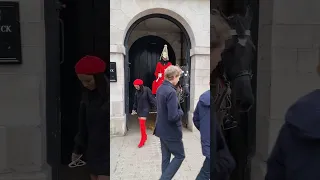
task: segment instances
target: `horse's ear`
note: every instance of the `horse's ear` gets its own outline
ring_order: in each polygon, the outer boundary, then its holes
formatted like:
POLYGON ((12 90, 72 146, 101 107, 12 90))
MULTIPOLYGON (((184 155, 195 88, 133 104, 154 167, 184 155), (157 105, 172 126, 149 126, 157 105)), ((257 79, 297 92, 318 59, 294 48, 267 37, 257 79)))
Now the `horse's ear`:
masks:
POLYGON ((212 9, 211 12, 212 15, 221 15, 221 11, 218 9, 212 9))
POLYGON ((246 12, 245 17, 246 21, 250 23, 250 25, 252 20, 253 14, 252 16, 253 13, 249 4, 246 9, 246 12))

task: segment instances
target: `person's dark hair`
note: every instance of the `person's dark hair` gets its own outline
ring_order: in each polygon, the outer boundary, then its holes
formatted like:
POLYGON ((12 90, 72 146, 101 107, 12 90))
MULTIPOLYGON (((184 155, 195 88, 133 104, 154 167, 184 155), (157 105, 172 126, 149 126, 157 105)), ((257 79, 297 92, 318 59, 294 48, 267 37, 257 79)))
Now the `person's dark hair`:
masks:
MULTIPOLYGON (((106 77, 104 73, 98 73, 100 74, 95 74, 93 75, 95 82, 96 88, 99 93, 104 101, 109 101, 109 80, 107 76, 106 77)), ((86 88, 82 87, 84 88, 83 93, 82 100, 87 101, 88 99, 88 92, 89 92, 86 88)))
POLYGON ((143 91, 144 89, 144 85, 139 85, 140 87, 140 91, 143 91))
POLYGON ((105 73, 102 73, 94 75, 95 83, 96 83, 96 87, 98 91, 104 100, 107 101, 109 96, 109 92, 108 94, 109 88, 109 79, 103 74, 105 73))

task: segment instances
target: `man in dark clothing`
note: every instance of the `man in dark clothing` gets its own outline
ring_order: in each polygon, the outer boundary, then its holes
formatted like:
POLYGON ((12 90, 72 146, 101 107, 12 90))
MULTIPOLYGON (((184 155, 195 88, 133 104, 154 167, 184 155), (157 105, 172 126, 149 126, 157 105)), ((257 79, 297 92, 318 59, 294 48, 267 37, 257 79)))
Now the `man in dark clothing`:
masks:
POLYGON ((281 129, 274 147, 270 156, 267 162, 267 173, 265 179, 268 180, 320 180, 320 123, 320 90, 316 90, 301 98, 288 109, 285 118, 285 122, 281 129))
POLYGON ((206 158, 200 171, 196 179, 197 180, 209 180, 210 178, 210 120, 212 116, 212 123, 216 123, 214 127, 215 127, 216 139, 215 138, 216 147, 215 160, 215 164, 213 172, 215 174, 214 179, 219 180, 226 180, 231 172, 235 167, 235 162, 231 155, 223 136, 214 114, 210 115, 210 106, 211 94, 209 90, 200 96, 200 98, 196 108, 194 112, 193 122, 196 127, 200 132, 201 136, 201 140, 202 150, 203 154, 206 158))
POLYGON ((210 178, 210 99, 211 93, 210 95, 210 90, 208 90, 200 96, 199 101, 194 112, 193 117, 193 121, 195 126, 200 132, 201 138, 202 152, 203 154, 206 158, 200 171, 196 179, 197 180, 209 180, 210 178))
POLYGON ((160 180, 171 180, 180 167, 185 157, 183 144, 182 139, 182 126, 181 117, 183 116, 183 112, 180 107, 176 93, 175 85, 178 83, 181 72, 180 68, 176 66, 169 66, 165 71, 164 75, 165 79, 162 85, 158 89, 156 94, 157 106, 157 116, 156 125, 154 133, 156 136, 160 138, 161 145, 162 159, 162 174, 160 180), (171 153, 174 157, 170 163, 171 153))

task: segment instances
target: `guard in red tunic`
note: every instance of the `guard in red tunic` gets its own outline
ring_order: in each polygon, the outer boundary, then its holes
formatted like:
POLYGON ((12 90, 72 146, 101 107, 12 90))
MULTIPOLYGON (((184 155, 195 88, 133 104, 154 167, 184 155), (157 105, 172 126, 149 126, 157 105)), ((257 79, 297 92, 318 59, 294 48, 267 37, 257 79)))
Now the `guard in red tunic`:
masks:
POLYGON ((160 57, 160 61, 157 63, 155 72, 154 73, 156 80, 153 81, 152 86, 152 94, 154 94, 155 95, 158 88, 162 83, 164 80, 164 72, 167 67, 171 65, 172 65, 170 61, 169 63, 169 59, 167 45, 164 45, 164 47, 160 57))

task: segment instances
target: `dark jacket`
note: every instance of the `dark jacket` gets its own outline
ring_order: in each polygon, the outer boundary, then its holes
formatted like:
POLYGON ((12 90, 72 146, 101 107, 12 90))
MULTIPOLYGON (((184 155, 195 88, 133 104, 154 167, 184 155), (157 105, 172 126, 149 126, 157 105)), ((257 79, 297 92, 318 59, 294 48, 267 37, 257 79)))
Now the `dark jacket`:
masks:
POLYGON ((215 159, 215 165, 213 171, 213 179, 220 180, 228 180, 230 175, 235 168, 236 167, 236 163, 229 150, 228 146, 222 133, 220 125, 217 120, 215 116, 216 115, 214 111, 212 111, 213 122, 215 123, 215 137, 216 137, 215 141, 216 149, 215 156, 214 161, 215 159))
POLYGON ((133 110, 135 110, 136 111, 138 116, 141 117, 147 117, 149 114, 149 112, 152 107, 156 107, 156 101, 154 96, 153 96, 151 91, 149 87, 143 86, 144 87, 140 90, 137 90, 135 94, 134 99, 133 110))
POLYGON ((182 126, 181 117, 183 116, 183 112, 180 107, 179 105, 175 87, 168 81, 166 79, 158 89, 156 94, 157 108, 157 116, 156 125, 155 129, 154 134, 158 137, 165 140, 182 140, 182 126))
POLYGON ((196 128, 200 131, 201 137, 202 152, 204 156, 210 159, 210 90, 208 90, 200 96, 199 101, 194 112, 193 117, 193 121, 196 128))
POLYGON ((320 180, 320 101, 320 90, 316 90, 301 98, 288 109, 285 118, 285 123, 281 129, 271 154, 267 162, 267 173, 265 179, 268 180, 320 180))
POLYGON ((75 138, 75 142, 74 153, 79 154, 85 154, 88 166, 92 174, 101 174, 101 175, 110 173, 110 167, 109 163, 110 159, 110 120, 109 107, 108 103, 102 98, 97 89, 92 91, 88 91, 85 97, 81 103, 79 111, 79 129, 78 133, 75 138))

